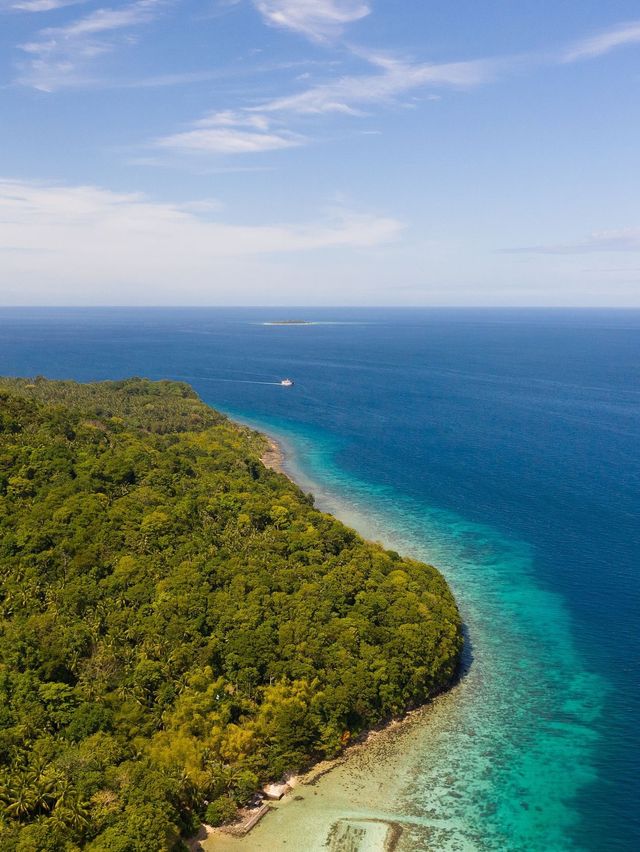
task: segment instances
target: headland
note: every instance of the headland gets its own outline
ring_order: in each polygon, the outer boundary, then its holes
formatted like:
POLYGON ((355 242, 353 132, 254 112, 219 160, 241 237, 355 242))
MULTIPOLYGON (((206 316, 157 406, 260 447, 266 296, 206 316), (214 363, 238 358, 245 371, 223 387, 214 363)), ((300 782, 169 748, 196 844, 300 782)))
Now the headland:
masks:
MULTIPOLYGON (((0 846, 43 848, 42 832, 63 846, 70 837, 124 838, 130 848, 171 849, 198 824, 225 825, 269 783, 285 781, 315 765, 321 775, 368 731, 419 706, 450 685, 456 674, 462 642, 461 619, 449 587, 436 569, 373 544, 314 505, 313 498, 272 468, 284 464, 278 446, 203 404, 188 384, 137 379, 86 384, 38 379, 0 379, 4 489, 0 536, 11 545, 6 553, 0 660, 15 684, 5 697, 16 730, 7 755, 5 819, 0 828, 0 846), (33 781, 35 767, 45 780, 41 799, 13 799, 33 781), (72 807, 82 814, 81 830, 47 817, 72 807), (32 650, 19 667, 15 662, 26 642, 32 650), (38 698, 37 725, 26 692, 38 698), (140 838, 141 825, 153 825, 153 833, 140 838), (60 765, 73 767, 63 777, 60 765)), ((345 826, 346 836, 384 832, 378 819, 369 826, 345 826)))

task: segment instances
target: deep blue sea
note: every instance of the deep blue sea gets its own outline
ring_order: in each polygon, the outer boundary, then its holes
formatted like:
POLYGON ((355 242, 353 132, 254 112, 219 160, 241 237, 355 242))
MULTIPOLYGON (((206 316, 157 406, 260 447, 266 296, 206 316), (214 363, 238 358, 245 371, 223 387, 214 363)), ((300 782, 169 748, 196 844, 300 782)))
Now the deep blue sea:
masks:
POLYGON ((438 564, 455 591, 469 629, 468 673, 446 732, 422 758, 402 808, 419 825, 433 824, 432 848, 527 850, 640 850, 640 311, 587 310, 203 309, 1 309, 0 314, 0 374, 95 380, 137 375, 188 380, 208 404, 276 433, 289 446, 296 470, 323 503, 368 519, 370 533, 438 564), (304 326, 264 325, 268 321, 294 318, 314 321, 304 326), (274 384, 287 375, 296 382, 289 390, 274 384))

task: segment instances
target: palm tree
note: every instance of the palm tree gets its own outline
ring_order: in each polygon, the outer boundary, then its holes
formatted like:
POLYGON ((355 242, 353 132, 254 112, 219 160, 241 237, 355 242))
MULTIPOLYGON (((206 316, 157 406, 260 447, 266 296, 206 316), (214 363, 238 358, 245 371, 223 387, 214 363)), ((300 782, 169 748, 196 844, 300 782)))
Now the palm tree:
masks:
POLYGON ((193 780, 186 771, 182 770, 176 778, 177 784, 177 791, 180 804, 189 809, 195 808, 199 802, 200 796, 197 784, 193 780))
POLYGON ((50 817, 54 827, 61 829, 64 828, 69 828, 78 833, 82 833, 89 823, 90 819, 90 813, 88 803, 81 801, 77 794, 66 791, 61 798, 58 799, 50 817))
POLYGON ((25 783, 29 785, 33 793, 34 803, 34 808, 36 811, 45 812, 51 809, 57 797, 57 793, 60 781, 51 767, 45 760, 36 758, 34 764, 24 777, 25 783))
POLYGON ((5 802, 5 810, 6 814, 17 820, 22 820, 29 816, 36 808, 36 799, 33 786, 23 777, 16 785, 4 787, 2 791, 2 797, 5 802))

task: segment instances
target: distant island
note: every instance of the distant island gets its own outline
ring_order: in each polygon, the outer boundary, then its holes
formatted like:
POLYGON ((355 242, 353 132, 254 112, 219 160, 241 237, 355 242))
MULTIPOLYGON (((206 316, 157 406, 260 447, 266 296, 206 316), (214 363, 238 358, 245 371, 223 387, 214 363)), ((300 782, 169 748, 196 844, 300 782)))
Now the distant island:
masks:
POLYGON ((312 325, 316 323, 307 320, 293 319, 283 320, 267 321, 262 324, 272 326, 303 325, 312 325))
POLYGON ((0 620, 0 849, 177 850, 202 826, 226 824, 268 784, 340 752, 362 732, 423 703, 450 684, 456 672, 463 642, 460 615, 446 582, 436 569, 363 540, 355 531, 313 507, 313 498, 260 460, 270 449, 267 438, 235 423, 203 404, 187 384, 139 379, 83 385, 39 379, 0 379, 0 620))

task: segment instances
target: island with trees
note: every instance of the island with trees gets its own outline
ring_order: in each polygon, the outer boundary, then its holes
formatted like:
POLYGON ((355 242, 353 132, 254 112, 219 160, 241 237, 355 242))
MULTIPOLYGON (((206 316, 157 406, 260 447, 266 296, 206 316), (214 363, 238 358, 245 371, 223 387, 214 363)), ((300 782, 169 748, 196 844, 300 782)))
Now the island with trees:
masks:
POLYGON ((312 497, 259 461, 267 440, 208 408, 186 384, 138 379, 82 385, 38 379, 0 379, 0 848, 2 852, 178 850, 204 821, 221 825, 263 785, 340 752, 361 732, 427 701, 454 679, 462 646, 461 618, 445 581, 436 569, 363 540, 355 531, 314 508, 312 497))
POLYGON ((262 325, 271 326, 305 326, 317 324, 312 321, 300 319, 286 319, 284 320, 277 320, 265 321, 262 325))

